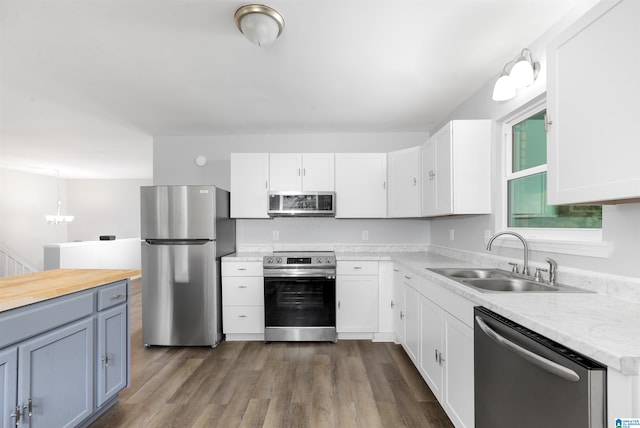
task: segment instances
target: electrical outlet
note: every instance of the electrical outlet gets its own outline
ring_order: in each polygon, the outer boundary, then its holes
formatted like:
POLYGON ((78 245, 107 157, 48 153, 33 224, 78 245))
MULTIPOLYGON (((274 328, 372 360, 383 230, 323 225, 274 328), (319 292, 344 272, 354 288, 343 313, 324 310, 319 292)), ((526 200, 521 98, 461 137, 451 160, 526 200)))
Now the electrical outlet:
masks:
POLYGON ((455 237, 455 229, 451 228, 450 230, 449 228, 449 237, 450 241, 454 241, 455 237))
POLYGON ((363 230, 365 231, 362 231, 362 240, 367 241, 369 239, 369 235, 367 230, 363 230))
POLYGON ((278 241, 279 239, 279 232, 278 230, 274 230, 273 233, 273 239, 274 241, 278 241))

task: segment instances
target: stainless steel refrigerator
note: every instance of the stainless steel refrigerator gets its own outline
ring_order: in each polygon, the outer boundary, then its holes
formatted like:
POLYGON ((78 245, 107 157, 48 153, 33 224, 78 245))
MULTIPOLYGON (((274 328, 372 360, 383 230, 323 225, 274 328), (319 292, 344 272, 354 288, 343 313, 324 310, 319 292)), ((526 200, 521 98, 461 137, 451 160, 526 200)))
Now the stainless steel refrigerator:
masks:
POLYGON ((230 218, 229 193, 214 186, 185 185, 181 186, 141 186, 142 284, 142 317, 143 343, 147 346, 155 345, 172 346, 216 346, 222 337, 220 257, 235 252, 235 220, 230 218))

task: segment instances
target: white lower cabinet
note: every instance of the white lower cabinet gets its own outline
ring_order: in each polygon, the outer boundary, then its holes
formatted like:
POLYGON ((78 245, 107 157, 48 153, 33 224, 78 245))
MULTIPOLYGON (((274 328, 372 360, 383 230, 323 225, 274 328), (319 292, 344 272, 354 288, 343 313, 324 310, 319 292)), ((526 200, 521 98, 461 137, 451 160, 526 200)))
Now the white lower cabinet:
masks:
POLYGON ((418 292, 405 282, 403 289, 404 297, 404 308, 403 321, 404 325, 403 340, 403 347, 414 364, 417 365, 419 360, 420 344, 420 297, 418 292))
POLYGON ((262 262, 249 261, 231 262, 222 261, 222 307, 223 329, 226 341, 243 340, 264 340, 264 316, 264 282, 262 262))
POLYGON ((443 310, 425 296, 419 296, 421 318, 420 325, 421 336, 420 339, 420 357, 419 370, 423 377, 435 396, 440 400, 442 396, 443 382, 443 370, 442 361, 444 357, 443 336, 443 310))
POLYGON ((473 303, 425 278, 396 266, 394 274, 394 284, 396 295, 401 294, 400 307, 396 308, 399 314, 395 319, 399 326, 400 343, 451 420, 455 427, 474 427, 474 390, 473 303))
POLYGON ((445 411, 457 427, 474 427, 474 356, 473 329, 460 321, 447 312, 443 311, 443 343, 444 355, 442 364, 443 368, 443 386, 440 401, 445 411))
POLYGON ((372 338, 374 333, 378 332, 379 292, 378 287, 378 261, 337 261, 336 291, 336 329, 338 333, 363 333, 368 338, 372 338))

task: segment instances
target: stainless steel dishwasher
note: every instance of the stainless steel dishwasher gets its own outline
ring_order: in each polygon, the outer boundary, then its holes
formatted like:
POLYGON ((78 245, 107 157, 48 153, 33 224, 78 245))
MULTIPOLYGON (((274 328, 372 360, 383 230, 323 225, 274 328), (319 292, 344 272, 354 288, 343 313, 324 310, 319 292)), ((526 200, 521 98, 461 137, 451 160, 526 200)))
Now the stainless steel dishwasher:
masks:
POLYGON ((606 427, 606 367, 483 307, 475 307, 474 341, 475 399, 475 428, 486 428, 517 427, 522 428, 558 427, 593 428, 606 427))

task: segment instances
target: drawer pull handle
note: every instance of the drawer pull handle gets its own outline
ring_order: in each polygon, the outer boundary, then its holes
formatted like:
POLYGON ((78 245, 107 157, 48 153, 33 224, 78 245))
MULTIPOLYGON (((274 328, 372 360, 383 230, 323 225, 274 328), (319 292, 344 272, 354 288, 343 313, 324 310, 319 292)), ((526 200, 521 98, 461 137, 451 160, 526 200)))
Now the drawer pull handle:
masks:
POLYGON ((410 276, 405 275, 404 278, 408 280, 412 279, 411 278, 410 276))
POLYGON ((248 269, 244 268, 238 268, 238 271, 245 271, 248 269))
POLYGON ((238 287, 238 288, 245 289, 248 287, 245 285, 241 285, 239 286, 238 287))
POLYGON ((359 266, 356 266, 352 268, 355 270, 360 270, 363 268, 359 266))
POLYGON ((247 318, 247 315, 239 315, 239 318, 247 318))
POLYGON ((119 294, 114 294, 111 299, 112 300, 118 300, 124 298, 125 296, 124 294, 118 293, 119 294))

